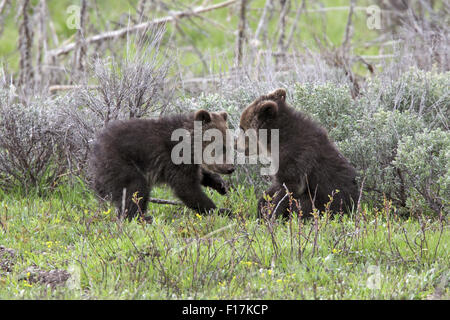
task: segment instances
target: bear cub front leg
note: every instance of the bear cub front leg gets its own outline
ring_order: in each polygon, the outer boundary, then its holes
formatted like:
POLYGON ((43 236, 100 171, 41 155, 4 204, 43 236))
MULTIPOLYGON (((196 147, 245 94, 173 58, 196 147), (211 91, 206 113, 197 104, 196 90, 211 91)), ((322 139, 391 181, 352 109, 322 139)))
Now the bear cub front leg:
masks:
POLYGON ((213 173, 202 168, 202 173, 201 184, 204 186, 209 187, 215 190, 220 194, 223 195, 227 194, 228 190, 228 186, 227 183, 223 180, 219 174, 213 173))

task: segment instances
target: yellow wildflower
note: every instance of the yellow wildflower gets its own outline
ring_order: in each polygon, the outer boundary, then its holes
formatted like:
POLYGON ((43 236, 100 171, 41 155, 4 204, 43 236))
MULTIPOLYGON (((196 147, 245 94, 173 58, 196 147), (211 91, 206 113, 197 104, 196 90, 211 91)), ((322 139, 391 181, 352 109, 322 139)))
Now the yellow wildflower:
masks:
POLYGON ((241 261, 241 263, 248 266, 249 267, 254 263, 250 261, 241 261))

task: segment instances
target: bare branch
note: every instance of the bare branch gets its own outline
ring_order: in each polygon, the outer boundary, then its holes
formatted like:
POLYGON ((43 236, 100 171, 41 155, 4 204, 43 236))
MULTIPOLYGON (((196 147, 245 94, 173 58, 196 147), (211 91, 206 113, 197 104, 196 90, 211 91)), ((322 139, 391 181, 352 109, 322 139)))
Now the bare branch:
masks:
POLYGON ((284 52, 285 36, 286 22, 286 18, 290 10, 290 0, 282 0, 282 7, 278 26, 278 30, 280 30, 279 35, 278 42, 278 46, 280 50, 284 52))
POLYGON ((256 30, 254 38, 257 39, 258 39, 262 31, 264 35, 266 33, 265 30, 267 30, 268 18, 267 19, 268 12, 272 10, 273 6, 273 0, 267 0, 265 5, 259 22, 256 30))
POLYGON ((185 205, 181 202, 175 201, 163 199, 155 198, 149 198, 149 202, 154 203, 161 204, 178 205, 185 205))
MULTIPOLYGON (((11 4, 10 3, 10 0, 2 0, 2 2, 0 4, 0 34, 2 33, 3 29, 3 25, 5 17, 3 15, 6 10, 7 5, 11 4)), ((8 13, 4 14, 7 15, 7 14, 8 13)))
POLYGON ((101 87, 97 85, 88 85, 90 86, 84 85, 51 85, 48 90, 51 94, 56 92, 59 91, 65 91, 77 89, 98 89, 101 87))
POLYGON ((353 33, 352 18, 356 2, 356 0, 352 0, 350 5, 347 23, 343 41, 342 46, 343 50, 348 53, 349 46, 353 33))
MULTIPOLYGON (((147 29, 148 28, 154 26, 163 25, 167 23, 173 22, 177 19, 188 17, 222 8, 229 6, 237 2, 239 0, 229 0, 224 2, 204 8, 200 7, 193 10, 174 12, 171 16, 167 16, 162 18, 155 19, 144 23, 140 23, 136 25, 112 31, 108 31, 100 34, 89 37, 84 40, 86 45, 125 36, 129 33, 147 29)), ((72 42, 59 48, 49 51, 48 54, 50 57, 64 55, 75 49, 76 43, 72 42)))
POLYGON ((46 22, 48 19, 48 12, 46 2, 46 0, 40 0, 38 10, 39 10, 38 15, 38 27, 37 46, 36 67, 35 84, 42 86, 44 81, 46 72, 44 71, 43 64, 46 59, 46 53, 48 48, 47 35, 47 27, 46 22))
POLYGON ((26 85, 31 83, 33 77, 32 62, 32 51, 31 53, 32 46, 33 32, 30 26, 30 16, 29 12, 30 6, 30 0, 23 0, 19 8, 19 13, 22 18, 20 22, 19 29, 19 41, 18 45, 20 54, 20 58, 19 65, 20 69, 19 80, 19 84, 26 85))
POLYGON ((83 59, 86 54, 86 45, 84 39, 85 35, 87 12, 87 0, 81 0, 80 19, 80 24, 76 34, 75 53, 73 59, 73 72, 77 73, 78 72, 84 69, 83 63, 83 59))
POLYGON ((9 2, 9 0, 3 0, 0 4, 0 15, 3 14, 4 9, 5 11, 6 6, 9 2))
POLYGON ((287 50, 291 44, 293 39, 294 34, 296 31, 298 24, 298 22, 303 11, 305 10, 306 0, 302 0, 302 2, 298 8, 296 12, 296 15, 289 34, 285 45, 285 50, 287 50))
POLYGON ((241 65, 242 59, 242 53, 244 40, 245 36, 246 18, 246 10, 247 0, 241 0, 240 11, 240 17, 238 29, 238 33, 236 49, 236 61, 238 66, 241 65))

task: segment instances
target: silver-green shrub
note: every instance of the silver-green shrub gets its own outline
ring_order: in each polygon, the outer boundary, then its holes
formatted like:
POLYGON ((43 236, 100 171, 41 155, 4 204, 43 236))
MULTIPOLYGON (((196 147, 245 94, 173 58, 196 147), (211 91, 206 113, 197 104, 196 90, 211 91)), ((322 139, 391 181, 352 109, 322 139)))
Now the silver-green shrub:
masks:
POLYGON ((423 122, 418 116, 407 111, 403 112, 397 110, 391 111, 381 109, 373 114, 363 114, 362 119, 355 119, 352 134, 343 140, 336 142, 343 153, 358 170, 360 183, 364 180, 365 199, 375 203, 381 203, 384 196, 392 200, 399 206, 405 207, 410 187, 405 179, 404 172, 397 167, 394 162, 400 140, 406 137, 413 137, 424 129, 425 126, 423 122))
POLYGON ((354 103, 350 93, 350 89, 348 85, 340 85, 329 82, 322 84, 316 84, 308 83, 295 85, 292 97, 290 104, 311 117, 317 121, 327 129, 330 136, 336 141, 340 141, 345 139, 351 135, 355 121, 362 115, 359 105, 354 103))
POLYGON ((450 105, 448 93, 449 73, 426 72, 412 69, 393 82, 383 83, 378 77, 370 81, 360 97, 354 101, 351 97, 348 86, 329 82, 319 83, 296 84, 290 103, 316 120, 328 130, 330 136, 358 171, 360 184, 364 181, 363 194, 365 200, 379 206, 385 197, 392 200, 397 206, 411 210, 433 211, 439 214, 448 204, 448 171, 450 155, 448 151, 448 116, 450 105), (436 127, 442 130, 431 130, 436 127))
MULTIPOLYGON (((287 83, 283 85, 287 90, 289 104, 312 117, 327 129, 330 136, 358 171, 360 184, 364 179, 363 200, 376 205, 381 205, 385 197, 392 200, 396 206, 412 210, 420 206, 421 210, 439 212, 445 202, 449 175, 443 174, 448 166, 445 144, 436 142, 434 148, 442 154, 437 165, 442 169, 433 171, 429 178, 422 172, 422 179, 412 179, 413 174, 420 172, 420 161, 402 163, 397 157, 401 145, 407 141, 414 143, 415 139, 426 139, 421 136, 427 136, 429 144, 448 132, 441 129, 441 134, 425 135, 433 126, 443 127, 446 121, 441 121, 439 117, 448 107, 445 101, 448 96, 443 85, 447 78, 442 74, 410 71, 393 84, 383 85, 375 79, 357 100, 352 99, 348 85, 329 81, 309 83, 287 83), (428 190, 430 178, 440 193, 431 192, 424 198, 422 190, 428 190), (421 102, 416 99, 425 82, 429 85, 423 92, 421 102)), ((194 110, 201 108, 213 111, 225 110, 230 114, 230 128, 237 128, 242 110, 258 95, 264 86, 260 84, 256 85, 255 92, 250 91, 245 83, 244 87, 216 94, 202 94, 197 97, 177 99, 175 106, 178 111, 194 110)), ((258 190, 264 189, 269 180, 259 175, 259 166, 241 165, 231 179, 237 183, 255 185, 258 190)), ((424 157, 422 161, 434 162, 424 157)))
POLYGON ((435 70, 427 71, 413 68, 404 73, 397 79, 388 79, 377 77, 369 81, 363 96, 369 106, 373 109, 380 107, 390 110, 408 111, 416 113, 426 122, 428 127, 432 128, 439 127, 448 130, 450 125, 449 121, 450 117, 450 72, 444 72, 440 73, 435 70))
POLYGON ((399 143, 398 149, 394 165, 404 173, 405 183, 409 186, 408 193, 407 206, 414 210, 426 210, 429 208, 438 213, 443 212, 449 214, 450 198, 450 132, 439 129, 422 132, 413 137, 409 136, 404 137, 399 143))

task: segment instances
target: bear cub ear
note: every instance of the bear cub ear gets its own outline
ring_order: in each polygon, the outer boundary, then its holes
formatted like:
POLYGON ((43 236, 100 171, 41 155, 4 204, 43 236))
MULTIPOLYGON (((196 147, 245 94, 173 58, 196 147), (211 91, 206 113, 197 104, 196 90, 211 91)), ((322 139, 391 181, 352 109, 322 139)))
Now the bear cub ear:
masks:
POLYGON ((205 123, 209 123, 211 120, 211 116, 209 112, 203 109, 199 109, 195 114, 194 119, 196 121, 201 121, 205 123))
POLYGON ((227 121, 228 115, 228 113, 224 111, 220 112, 219 115, 225 120, 223 121, 227 121))
POLYGON ((275 102, 271 101, 265 101, 259 106, 258 110, 258 114, 259 118, 266 119, 274 118, 277 116, 278 110, 278 106, 275 102))
POLYGON ((275 101, 280 100, 284 102, 286 98, 286 91, 284 88, 280 88, 268 94, 268 98, 275 101))

